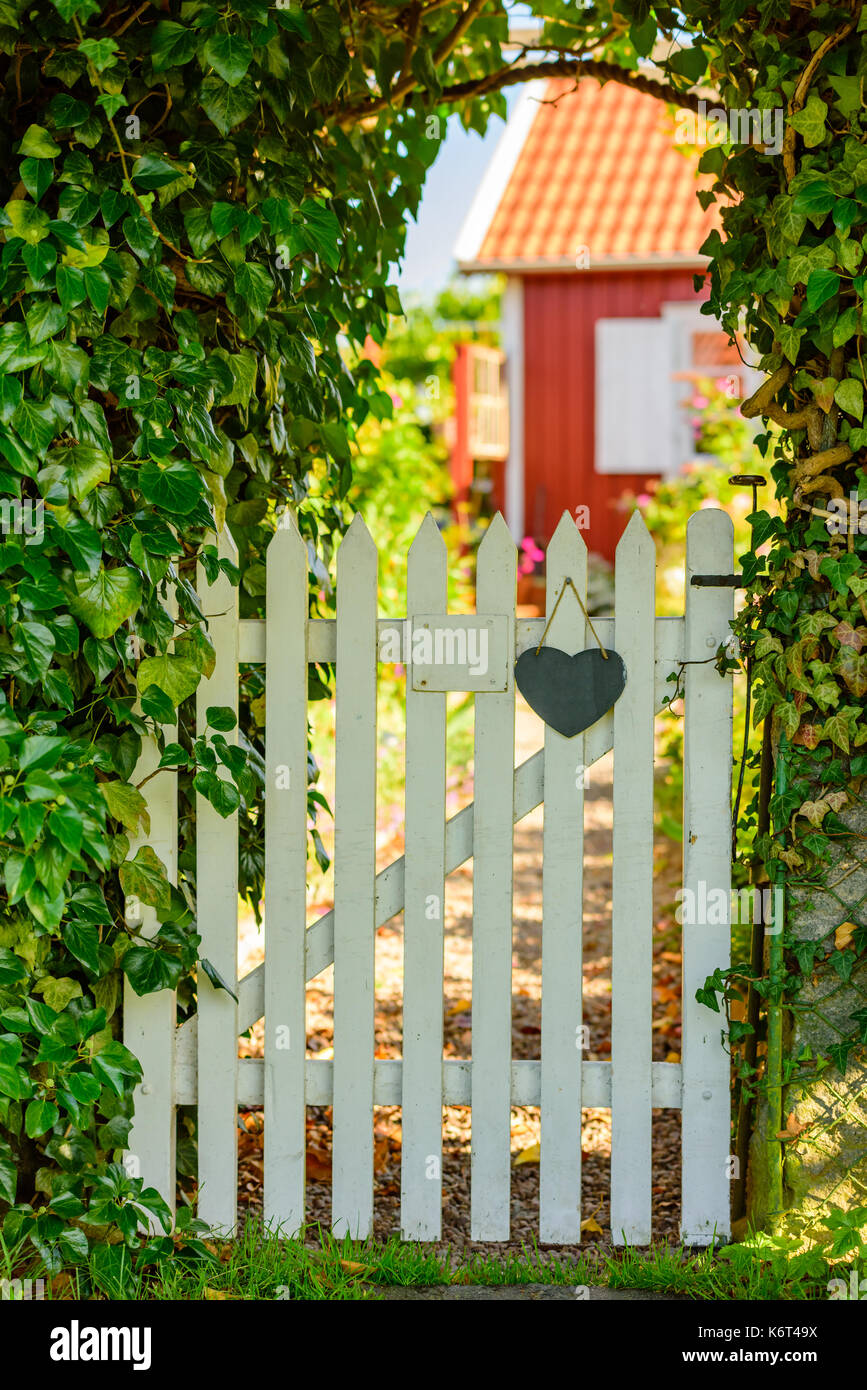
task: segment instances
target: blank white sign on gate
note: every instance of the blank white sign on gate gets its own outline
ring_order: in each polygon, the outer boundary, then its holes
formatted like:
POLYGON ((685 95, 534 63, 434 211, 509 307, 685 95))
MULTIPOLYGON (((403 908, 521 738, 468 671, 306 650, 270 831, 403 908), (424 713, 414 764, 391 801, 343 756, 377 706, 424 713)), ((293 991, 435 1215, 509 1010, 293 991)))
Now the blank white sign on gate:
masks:
POLYGON ((407 635, 406 665, 411 675, 411 690, 419 692, 504 692, 509 690, 513 663, 509 638, 509 619, 504 615, 489 616, 440 614, 414 616, 407 635))

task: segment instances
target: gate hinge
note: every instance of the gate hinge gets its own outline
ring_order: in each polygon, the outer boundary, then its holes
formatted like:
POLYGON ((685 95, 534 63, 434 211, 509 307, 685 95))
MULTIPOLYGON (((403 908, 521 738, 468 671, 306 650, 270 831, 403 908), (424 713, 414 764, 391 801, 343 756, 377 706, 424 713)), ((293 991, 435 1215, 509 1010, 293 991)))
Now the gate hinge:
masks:
POLYGON ((741 574, 717 575, 710 575, 695 575, 690 579, 691 586, 698 587, 727 587, 736 588, 745 587, 741 574))

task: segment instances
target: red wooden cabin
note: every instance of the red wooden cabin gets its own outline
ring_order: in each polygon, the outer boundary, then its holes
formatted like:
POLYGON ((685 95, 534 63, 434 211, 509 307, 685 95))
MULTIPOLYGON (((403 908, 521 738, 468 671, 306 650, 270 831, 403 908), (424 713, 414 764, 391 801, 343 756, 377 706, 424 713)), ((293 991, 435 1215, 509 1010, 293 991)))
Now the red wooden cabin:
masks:
POLYGON ((590 79, 530 83, 512 114, 463 227, 455 252, 460 271, 506 273, 499 387, 490 348, 464 345, 455 364, 456 414, 452 472, 460 498, 473 491, 490 493, 487 505, 502 509, 514 535, 546 543, 565 509, 575 514, 590 549, 611 559, 625 520, 615 504, 625 491, 641 494, 650 478, 676 473, 692 455, 692 432, 681 402, 690 389, 683 372, 732 377, 732 393, 739 396, 749 372, 712 319, 702 315, 693 277, 707 265, 698 250, 719 217, 698 202, 695 155, 675 145, 674 124, 663 102, 613 82, 601 87, 590 79))

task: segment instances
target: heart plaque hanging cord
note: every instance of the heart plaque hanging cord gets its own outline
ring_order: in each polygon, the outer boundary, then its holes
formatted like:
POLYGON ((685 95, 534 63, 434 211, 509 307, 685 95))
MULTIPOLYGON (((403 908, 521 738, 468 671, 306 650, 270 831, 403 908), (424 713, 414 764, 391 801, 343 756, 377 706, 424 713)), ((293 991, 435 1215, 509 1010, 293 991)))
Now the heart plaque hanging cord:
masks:
POLYGON ((625 687, 626 673, 622 659, 616 651, 605 650, 574 582, 567 576, 552 609, 537 647, 523 652, 514 667, 517 686, 526 701, 545 723, 566 738, 574 737, 595 723, 612 708, 625 687), (557 648, 543 646, 567 587, 572 589, 598 647, 579 652, 571 656, 557 648))

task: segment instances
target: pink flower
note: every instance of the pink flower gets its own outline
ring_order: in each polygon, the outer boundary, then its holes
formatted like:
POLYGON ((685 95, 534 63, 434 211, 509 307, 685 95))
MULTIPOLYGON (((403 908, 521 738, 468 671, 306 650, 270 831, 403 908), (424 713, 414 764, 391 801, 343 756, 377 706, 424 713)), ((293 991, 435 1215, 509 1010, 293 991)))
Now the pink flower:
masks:
POLYGON ((695 394, 692 399, 692 406, 697 409, 702 409, 708 406, 709 402, 705 396, 699 394, 695 394))
POLYGON ((390 394, 393 405, 397 408, 401 408, 403 405, 403 399, 398 393, 391 391, 390 394))
POLYGON ((521 545, 526 557, 533 563, 538 563, 544 559, 544 553, 536 544, 532 537, 527 536, 522 540, 521 545))
POLYGON ((636 497, 636 505, 639 507, 645 507, 651 504, 652 499, 649 493, 643 492, 636 497))

